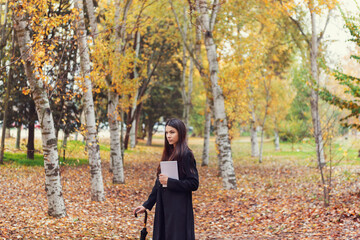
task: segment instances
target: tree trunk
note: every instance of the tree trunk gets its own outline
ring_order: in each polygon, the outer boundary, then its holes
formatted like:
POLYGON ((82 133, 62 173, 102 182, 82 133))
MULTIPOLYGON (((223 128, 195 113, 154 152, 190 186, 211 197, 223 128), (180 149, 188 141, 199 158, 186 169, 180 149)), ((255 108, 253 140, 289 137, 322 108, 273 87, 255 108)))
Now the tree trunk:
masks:
POLYGON ((77 33, 80 57, 81 65, 81 69, 84 81, 84 90, 83 99, 85 115, 86 127, 86 141, 89 160, 91 176, 91 199, 94 201, 103 201, 105 198, 104 193, 103 180, 102 176, 101 167, 100 150, 97 138, 96 124, 93 99, 91 78, 90 74, 91 70, 89 51, 87 43, 87 31, 85 25, 84 19, 83 4, 82 0, 75 0, 75 6, 78 10, 79 14, 79 19, 77 23, 77 33))
POLYGON ((208 97, 206 97, 205 117, 204 138, 203 150, 202 157, 202 166, 208 166, 209 164, 209 146, 210 134, 211 118, 211 114, 208 97))
MULTIPOLYGON (((205 34, 204 39, 207 55, 209 66, 210 77, 214 102, 214 114, 216 129, 216 142, 218 153, 218 157, 220 164, 221 169, 221 173, 223 180, 223 187, 226 189, 236 189, 236 178, 234 169, 230 143, 229 136, 229 131, 227 123, 226 115, 225 111, 224 98, 221 87, 220 87, 218 82, 219 66, 217 58, 216 46, 214 42, 212 31, 210 27, 210 21, 209 16, 207 12, 207 1, 203 0, 199 0, 200 2, 200 10, 202 26, 204 30, 205 34)), ((214 4, 219 5, 218 1, 215 1, 214 4)), ((217 14, 213 12, 212 16, 217 14)), ((216 9, 220 6, 215 6, 216 9)))
POLYGON ((110 89, 108 89, 108 97, 109 95, 108 104, 108 115, 110 130, 110 161, 112 164, 113 179, 113 183, 117 184, 121 183, 125 183, 122 157, 121 153, 120 136, 118 116, 118 107, 119 97, 117 93, 115 93, 110 89))
MULTIPOLYGON (((1 33, 1 37, 0 42, 6 44, 1 47, 5 47, 6 45, 7 38, 8 36, 6 34, 7 21, 8 19, 9 0, 6 0, 4 12, 4 16, 1 16, 0 14, 0 19, 4 19, 4 24, 2 26, 1 33)), ((0 60, 5 60, 3 54, 3 48, 1 48, 0 51, 0 60)), ((2 68, 4 65, 5 64, 2 64, 2 68)), ((3 4, 2 0, 1 3, 2 4, 3 4)))
MULTIPOLYGON (((128 12, 132 3, 132 0, 126 0, 125 6, 124 6, 122 14, 122 18, 120 20, 120 14, 121 10, 120 6, 120 2, 121 1, 117 0, 115 2, 115 14, 114 18, 115 22, 115 29, 116 45, 115 50, 119 55, 123 55, 124 53, 125 43, 126 25, 128 12)), ((126 143, 126 147, 124 143, 123 128, 124 117, 123 116, 124 114, 122 109, 121 111, 121 120, 122 118, 121 127, 120 141, 122 160, 124 163, 124 154, 125 148, 127 147, 127 141, 126 143)))
MULTIPOLYGON (((110 128, 110 164, 109 171, 113 173, 113 183, 124 183, 125 181, 124 176, 123 161, 122 140, 119 135, 119 122, 117 118, 117 110, 119 95, 113 90, 114 88, 111 78, 111 76, 107 76, 106 80, 108 87, 108 120, 110 128)), ((97 37, 97 27, 96 18, 94 12, 94 8, 92 0, 86 0, 86 2, 90 23, 93 38, 94 42, 97 37)), ((119 25, 119 6, 120 2, 116 0, 116 14, 115 18, 116 24, 116 29, 119 25)), ((125 6, 129 7, 131 2, 131 1, 128 0, 128 4, 125 6)))
POLYGON ((63 140, 62 147, 63 148, 65 149, 67 146, 67 142, 69 135, 69 133, 68 132, 64 132, 63 140))
POLYGON ((185 106, 185 117, 184 119, 187 129, 189 128, 189 120, 191 108, 192 100, 193 82, 194 66, 194 62, 192 58, 190 58, 189 72, 188 85, 188 89, 186 101, 185 106))
POLYGON ((17 148, 15 149, 20 149, 21 135, 21 127, 22 129, 21 125, 17 127, 16 143, 15 147, 17 148))
POLYGON ((182 49, 183 47, 182 56, 182 71, 181 90, 182 98, 184 106, 183 111, 183 119, 186 127, 188 126, 187 123, 188 119, 187 112, 187 104, 188 100, 187 98, 188 96, 186 92, 186 81, 187 69, 187 65, 188 59, 186 55, 186 50, 185 41, 187 41, 187 17, 186 8, 184 5, 183 13, 184 17, 183 32, 186 38, 184 42, 183 40, 183 44, 182 49))
POLYGON ((275 145, 275 151, 280 151, 280 141, 279 134, 277 129, 275 129, 274 131, 275 141, 274 139, 275 145))
MULTIPOLYGON (((138 110, 137 112, 136 110, 138 99, 138 91, 136 91, 135 94, 133 103, 131 111, 131 116, 133 116, 134 116, 134 120, 133 120, 131 124, 130 137, 130 146, 131 148, 135 148, 136 144, 137 134, 137 126, 138 120, 137 116, 135 116, 133 115, 137 114, 138 110)), ((139 56, 140 48, 140 40, 141 40, 139 31, 137 31, 135 35, 136 35, 135 39, 135 52, 134 71, 134 77, 135 81, 138 81, 138 77, 139 77, 137 69, 137 60, 139 56)))
POLYGON ((5 138, 11 138, 11 135, 10 128, 7 128, 5 125, 5 138))
POLYGON ((15 32, 16 30, 17 39, 25 69, 26 74, 31 90, 32 95, 35 102, 39 121, 41 125, 42 140, 42 144, 44 155, 45 181, 45 189, 47 194, 48 210, 48 215, 59 218, 66 216, 66 211, 62 192, 62 188, 60 178, 60 171, 58 163, 58 155, 53 118, 46 89, 44 87, 42 80, 37 80, 30 60, 33 59, 31 49, 28 47, 31 43, 29 30, 27 29, 28 23, 23 19, 27 19, 19 12, 14 14, 15 21, 14 26, 15 32))
POLYGON ((152 145, 152 141, 153 129, 154 124, 150 123, 149 122, 148 130, 148 134, 146 146, 150 146, 152 145))
POLYGON ((30 101, 29 106, 30 104, 29 111, 29 118, 28 131, 27 150, 27 158, 30 159, 34 159, 35 146, 34 142, 35 142, 35 117, 36 112, 35 105, 34 101, 30 101))
MULTIPOLYGON (((11 93, 11 84, 13 80, 12 71, 12 66, 10 66, 10 69, 8 74, 8 78, 6 82, 6 93, 4 101, 5 102, 4 107, 4 113, 2 131, 1 137, 0 156, 0 164, 4 164, 3 159, 5 147, 5 143, 6 127, 7 120, 9 112, 9 101, 11 93)), ((12 47, 13 49, 14 47, 14 42, 12 47)), ((14 36, 13 38, 13 43, 14 41, 14 36)), ((14 58, 14 53, 13 56, 14 58)))
MULTIPOLYGON (((259 159, 259 163, 262 163, 263 153, 263 147, 264 131, 264 123, 261 130, 260 148, 259 159)), ((265 118, 264 121, 265 123, 265 118)))
MULTIPOLYGON (((317 90, 311 87, 311 111, 312 119, 314 130, 314 135, 316 146, 317 157, 319 168, 321 168, 325 165, 324 148, 322 134, 320 119, 319 110, 319 96, 317 90)), ((310 56, 311 64, 311 73, 316 89, 319 85, 318 70, 317 60, 318 52, 318 45, 316 25, 316 20, 315 18, 316 14, 313 10, 311 13, 312 35, 311 42, 310 56)))
POLYGON ((268 86, 266 85, 266 81, 264 78, 264 87, 266 95, 266 104, 264 114, 264 118, 262 123, 261 136, 260 148, 259 163, 262 163, 263 152, 263 148, 264 132, 267 115, 268 110, 270 103, 270 95, 271 80, 270 78, 268 86))
MULTIPOLYGON (((136 120, 138 119, 134 118, 134 120, 132 122, 130 132, 130 148, 135 148, 136 144, 136 132, 137 124, 136 126, 137 121, 136 120)), ((133 112, 132 114, 134 114, 133 112)))
POLYGON ((120 141, 121 153, 123 164, 124 162, 124 153, 125 149, 124 144, 124 125, 123 127, 124 123, 123 121, 124 117, 124 111, 122 110, 121 109, 120 114, 122 121, 120 123, 120 141))
POLYGON ((128 145, 130 137, 131 125, 132 124, 128 124, 130 121, 130 115, 131 111, 130 110, 128 115, 127 113, 126 127, 126 131, 124 141, 124 148, 127 149, 128 149, 128 145))
POLYGON ((138 107, 137 111, 135 112, 136 126, 137 126, 136 129, 136 141, 139 134, 138 132, 140 128, 141 134, 141 138, 144 139, 145 135, 144 137, 142 123, 141 124, 140 119, 142 108, 142 102, 141 102, 138 107))
POLYGON ((94 42, 97 37, 97 26, 96 17, 94 13, 94 9, 93 0, 86 0, 86 3, 87 11, 90 23, 91 33, 94 42))
POLYGON ((257 134, 256 117, 253 109, 251 112, 252 118, 250 121, 250 127, 251 145, 251 156, 254 157, 258 157, 259 155, 259 147, 257 138, 257 134))

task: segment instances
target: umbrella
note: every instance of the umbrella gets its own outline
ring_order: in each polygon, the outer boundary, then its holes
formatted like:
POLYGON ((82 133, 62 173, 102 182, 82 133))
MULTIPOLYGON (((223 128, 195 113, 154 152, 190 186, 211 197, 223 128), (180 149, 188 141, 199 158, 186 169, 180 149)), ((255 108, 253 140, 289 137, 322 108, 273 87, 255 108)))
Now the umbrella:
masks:
MULTIPOLYGON (((145 227, 141 230, 140 235, 140 240, 145 240, 146 238, 146 236, 148 233, 146 229, 147 217, 147 211, 145 210, 144 226, 145 227)), ((135 217, 137 217, 137 213, 135 213, 135 217)))

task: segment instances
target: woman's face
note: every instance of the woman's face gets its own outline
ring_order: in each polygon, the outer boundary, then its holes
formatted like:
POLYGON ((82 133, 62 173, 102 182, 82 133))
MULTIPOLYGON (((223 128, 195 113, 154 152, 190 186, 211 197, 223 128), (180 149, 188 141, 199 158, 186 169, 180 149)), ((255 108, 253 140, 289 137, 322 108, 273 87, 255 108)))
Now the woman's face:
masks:
POLYGON ((166 137, 170 145, 174 145, 175 146, 178 141, 179 137, 178 135, 178 131, 173 127, 167 125, 165 128, 165 131, 166 137))

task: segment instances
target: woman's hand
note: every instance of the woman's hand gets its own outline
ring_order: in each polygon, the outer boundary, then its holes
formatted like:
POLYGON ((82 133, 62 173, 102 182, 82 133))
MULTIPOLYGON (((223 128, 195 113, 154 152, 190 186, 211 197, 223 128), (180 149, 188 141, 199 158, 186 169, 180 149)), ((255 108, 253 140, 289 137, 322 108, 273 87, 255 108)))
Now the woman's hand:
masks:
POLYGON ((145 212, 145 210, 146 210, 144 206, 139 206, 135 208, 133 213, 136 215, 136 214, 145 212))
POLYGON ((159 176, 159 180, 162 185, 167 185, 168 180, 168 176, 164 174, 160 174, 159 176))

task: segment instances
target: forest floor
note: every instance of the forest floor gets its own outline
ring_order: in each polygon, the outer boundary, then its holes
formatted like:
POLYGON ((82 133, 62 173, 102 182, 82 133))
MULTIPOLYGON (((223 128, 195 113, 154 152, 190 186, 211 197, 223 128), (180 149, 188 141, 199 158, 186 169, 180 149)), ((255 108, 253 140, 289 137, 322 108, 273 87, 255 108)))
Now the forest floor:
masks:
MULTIPOLYGON (((237 190, 222 190, 222 180, 218 175, 215 151, 213 146, 211 150, 210 166, 201 168, 201 150, 202 140, 198 138, 190 138, 190 146, 194 150, 200 176, 200 187, 193 195, 196 239, 360 239, 360 233, 360 170, 360 159, 355 156, 336 164, 332 171, 330 206, 324 207, 320 175, 311 153, 305 154, 307 150, 302 145, 292 146, 293 151, 286 152, 284 144, 282 154, 271 150, 271 142, 267 143, 263 161, 261 165, 256 158, 249 157, 249 146, 241 141, 234 140, 232 146, 237 182, 237 190)), ((47 202, 44 187, 44 169, 40 166, 26 166, 8 162, 0 168, 0 239, 137 239, 143 226, 143 215, 135 219, 132 213, 133 209, 145 201, 152 188, 155 178, 155 173, 162 151, 162 137, 154 138, 154 146, 148 147, 142 142, 133 150, 127 151, 125 155, 125 169, 126 183, 121 185, 112 185, 112 175, 109 171, 109 157, 107 149, 102 151, 102 164, 106 201, 93 203, 90 199, 90 173, 88 165, 69 166, 65 165, 61 167, 61 178, 67 213, 67 217, 56 219, 47 216, 47 202)), ((154 210, 149 213, 148 230, 151 239, 154 210)))

